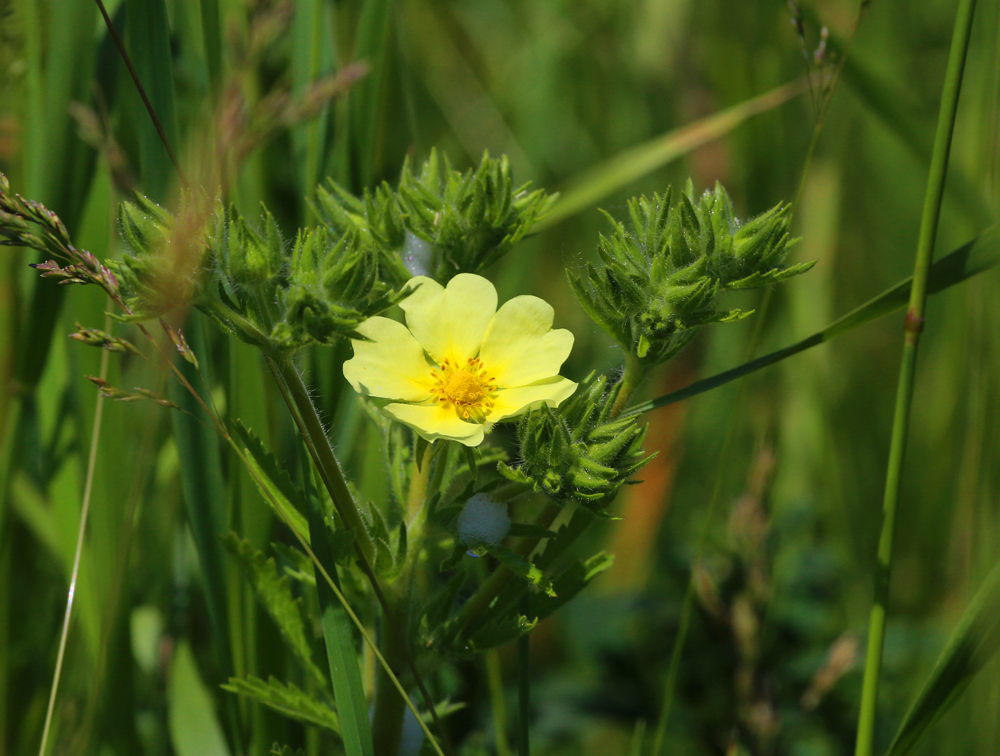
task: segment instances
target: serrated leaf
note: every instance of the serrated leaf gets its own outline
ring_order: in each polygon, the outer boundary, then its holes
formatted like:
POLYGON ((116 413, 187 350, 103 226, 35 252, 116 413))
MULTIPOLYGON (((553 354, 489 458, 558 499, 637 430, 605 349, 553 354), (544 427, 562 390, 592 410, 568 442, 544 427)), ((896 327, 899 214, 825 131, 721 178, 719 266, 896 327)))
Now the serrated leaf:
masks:
POLYGON ((288 576, 280 574, 273 558, 267 558, 247 541, 230 532, 225 539, 226 546, 236 558, 243 574, 253 587, 265 609, 275 622, 288 645, 306 670, 324 690, 328 687, 325 677, 313 661, 312 649, 306 630, 307 625, 300 601, 292 595, 288 576))
POLYGON ((283 683, 272 676, 266 681, 254 676, 250 676, 244 679, 231 677, 228 683, 221 686, 224 690, 251 698, 287 716, 309 724, 317 725, 336 732, 340 733, 340 723, 336 712, 326 703, 302 691, 291 683, 283 683))
POLYGON ((246 454, 246 464, 251 476, 265 500, 276 512, 279 519, 290 524, 293 530, 308 542, 309 538, 309 530, 305 514, 307 507, 305 495, 292 481, 286 470, 255 434, 238 420, 233 422, 233 430, 242 443, 246 454))

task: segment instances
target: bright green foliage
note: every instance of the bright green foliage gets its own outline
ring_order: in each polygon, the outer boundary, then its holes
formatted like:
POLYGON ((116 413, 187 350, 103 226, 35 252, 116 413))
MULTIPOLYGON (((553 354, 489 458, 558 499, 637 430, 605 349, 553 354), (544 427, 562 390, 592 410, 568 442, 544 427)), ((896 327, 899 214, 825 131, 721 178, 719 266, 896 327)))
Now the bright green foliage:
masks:
POLYGON ((620 486, 649 461, 642 448, 647 427, 638 425, 632 417, 611 419, 610 413, 621 384, 608 386, 608 378, 589 376, 581 385, 574 396, 555 409, 544 406, 525 415, 518 424, 517 432, 522 463, 514 468, 500 461, 497 468, 509 479, 529 485, 563 504, 578 502, 597 515, 608 517, 606 508, 620 486))
POLYGON ((250 675, 247 679, 230 678, 229 683, 221 686, 225 690, 252 698, 269 707, 285 715, 306 723, 314 724, 339 733, 340 723, 337 715, 330 705, 304 692, 291 683, 283 683, 272 676, 266 681, 250 675))
POLYGON ((311 630, 307 633, 308 627, 301 600, 293 597, 288 576, 280 574, 273 558, 267 558, 247 541, 241 539, 233 533, 229 533, 226 539, 226 546, 236 559, 244 575, 253 587, 264 607, 277 625, 289 647, 310 676, 324 689, 329 689, 326 677, 313 661, 313 649, 310 640, 311 630))
POLYGON ((792 243, 789 237, 789 206, 780 205, 742 225, 735 215, 728 195, 720 183, 697 199, 690 181, 676 204, 671 206, 672 192, 669 187, 664 195, 642 196, 629 201, 631 229, 611 219, 615 229, 610 236, 601 236, 598 246, 600 266, 588 264, 583 275, 568 273, 570 284, 585 310, 620 345, 648 367, 670 359, 691 340, 701 325, 742 319, 751 313, 717 308, 717 297, 722 291, 774 284, 810 269, 812 262, 784 268, 780 266, 792 243))
POLYGON ((396 193, 385 183, 361 199, 355 198, 331 181, 330 190, 318 189, 316 212, 324 222, 341 234, 357 231, 364 240, 380 250, 384 271, 392 282, 400 284, 418 271, 444 283, 458 273, 479 273, 506 254, 549 210, 555 199, 540 190, 529 192, 527 184, 515 188, 507 158, 490 158, 486 153, 477 169, 462 173, 453 169, 446 157, 441 161, 434 149, 419 173, 414 173, 408 161, 404 165, 396 193), (408 270, 401 256, 410 256, 404 248, 408 244, 407 233, 429 245, 429 258, 416 263, 417 267, 408 270))

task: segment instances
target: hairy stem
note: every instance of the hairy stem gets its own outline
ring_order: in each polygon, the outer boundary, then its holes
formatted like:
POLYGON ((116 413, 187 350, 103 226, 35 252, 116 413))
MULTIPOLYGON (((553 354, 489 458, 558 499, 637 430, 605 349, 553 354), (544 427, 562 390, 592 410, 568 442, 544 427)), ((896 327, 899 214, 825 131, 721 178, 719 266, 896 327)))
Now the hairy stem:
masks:
POLYGON ((307 445, 340 516, 348 528, 352 530, 360 550, 370 564, 375 555, 374 546, 365 523, 347 483, 339 462, 333 450, 316 408, 298 371, 289 359, 277 361, 271 361, 280 377, 288 388, 290 396, 304 425, 307 435, 307 445))
POLYGON ((621 413, 645 376, 646 371, 638 357, 630 351, 626 357, 625 370, 621 380, 619 391, 609 417, 616 419, 621 413))
POLYGON ((913 384, 920 333, 923 329, 928 273, 933 253, 965 61, 969 43, 976 0, 960 0, 956 18, 943 90, 919 235, 910 300, 904 327, 904 339, 883 505, 883 518, 875 575, 875 596, 871 612, 855 756, 872 756, 875 716, 884 643, 886 619, 889 596, 894 533, 913 390, 913 384))

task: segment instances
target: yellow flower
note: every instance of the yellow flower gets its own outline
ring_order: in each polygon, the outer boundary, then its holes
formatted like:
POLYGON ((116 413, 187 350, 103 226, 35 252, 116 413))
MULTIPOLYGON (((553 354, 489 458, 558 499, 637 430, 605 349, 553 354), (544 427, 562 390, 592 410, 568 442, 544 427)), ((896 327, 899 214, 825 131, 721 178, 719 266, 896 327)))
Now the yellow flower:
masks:
POLYGON ((344 375, 359 394, 395 400, 382 409, 384 414, 407 425, 429 441, 440 439, 455 440, 469 446, 479 445, 494 423, 516 416, 541 405, 557 406, 574 392, 577 384, 557 374, 572 348, 574 337, 567 329, 551 330, 554 309, 538 297, 518 295, 497 310, 497 292, 489 280, 473 274, 458 274, 444 287, 428 277, 414 277, 411 282, 419 285, 415 292, 401 303, 407 326, 385 317, 372 317, 356 329, 368 340, 353 340, 354 357, 344 364, 344 375))

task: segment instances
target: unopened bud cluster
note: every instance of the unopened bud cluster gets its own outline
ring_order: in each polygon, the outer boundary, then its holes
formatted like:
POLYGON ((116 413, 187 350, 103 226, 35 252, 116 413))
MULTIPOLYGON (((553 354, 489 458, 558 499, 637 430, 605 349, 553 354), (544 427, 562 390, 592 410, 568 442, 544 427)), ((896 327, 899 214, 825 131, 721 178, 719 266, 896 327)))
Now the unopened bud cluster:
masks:
POLYGON ((480 273, 510 250, 551 207, 555 199, 540 190, 528 191, 528 185, 514 186, 507 157, 495 159, 485 155, 477 168, 464 173, 454 170, 447 159, 440 160, 435 150, 417 175, 406 161, 395 192, 386 183, 358 200, 331 182, 329 190, 321 188, 317 195, 317 212, 326 224, 340 233, 355 229, 379 251, 387 271, 393 274, 395 283, 400 284, 414 274, 402 261, 408 241, 419 240, 430 246, 420 272, 444 283, 459 273, 480 273))
POLYGON ((751 313, 717 308, 717 296, 724 290, 756 287, 776 283, 810 269, 812 262, 782 268, 782 263, 794 241, 789 238, 789 207, 781 204, 744 224, 736 217, 726 190, 719 184, 696 199, 690 181, 675 205, 671 205, 672 193, 669 187, 664 195, 642 196, 629 201, 630 229, 612 219, 614 229, 610 236, 601 236, 598 247, 600 264, 587 266, 583 274, 569 273, 570 284, 585 310, 610 335, 644 365, 651 366, 668 360, 692 339, 699 327, 711 323, 737 320, 751 313))
POLYGON ((577 502, 599 516, 608 517, 607 506, 619 488, 650 459, 641 448, 647 428, 637 424, 634 416, 614 420, 610 415, 621 384, 608 385, 607 378, 590 376, 581 384, 576 393, 557 408, 544 406, 523 416, 518 424, 517 433, 522 463, 512 467, 500 461, 498 468, 503 475, 514 481, 527 484, 560 503, 577 502))

